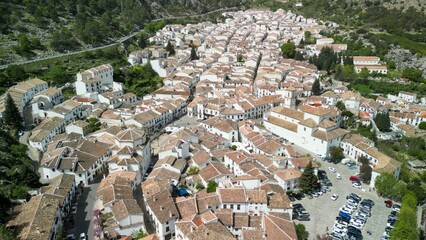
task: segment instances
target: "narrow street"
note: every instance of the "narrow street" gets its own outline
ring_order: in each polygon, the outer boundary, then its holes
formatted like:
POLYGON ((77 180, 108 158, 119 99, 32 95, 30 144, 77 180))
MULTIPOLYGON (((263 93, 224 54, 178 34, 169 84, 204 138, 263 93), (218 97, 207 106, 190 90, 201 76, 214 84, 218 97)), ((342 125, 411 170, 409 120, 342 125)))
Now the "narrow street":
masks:
POLYGON ((84 187, 84 190, 80 197, 78 201, 78 208, 77 213, 75 217, 75 227, 69 233, 74 233, 77 238, 83 232, 87 234, 88 240, 94 240, 93 233, 93 211, 95 207, 95 203, 97 198, 96 196, 96 192, 99 186, 99 183, 102 178, 102 175, 99 175, 91 185, 84 187))

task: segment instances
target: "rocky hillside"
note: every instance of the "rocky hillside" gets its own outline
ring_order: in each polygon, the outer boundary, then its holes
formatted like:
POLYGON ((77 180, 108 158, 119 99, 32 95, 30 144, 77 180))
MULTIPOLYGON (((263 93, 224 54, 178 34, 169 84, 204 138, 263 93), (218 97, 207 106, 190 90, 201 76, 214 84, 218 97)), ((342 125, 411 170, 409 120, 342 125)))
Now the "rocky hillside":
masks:
POLYGON ((213 1, 205 0, 63 0, 59 1, 45 0, 11 0, 7 1, 0 1, 0 56, 0 65, 16 61, 37 57, 53 55, 58 52, 65 52, 97 46, 105 45, 144 27, 146 23, 153 19, 177 16, 186 16, 195 15, 221 9, 233 7, 241 8, 247 5, 246 0, 217 0, 213 1))

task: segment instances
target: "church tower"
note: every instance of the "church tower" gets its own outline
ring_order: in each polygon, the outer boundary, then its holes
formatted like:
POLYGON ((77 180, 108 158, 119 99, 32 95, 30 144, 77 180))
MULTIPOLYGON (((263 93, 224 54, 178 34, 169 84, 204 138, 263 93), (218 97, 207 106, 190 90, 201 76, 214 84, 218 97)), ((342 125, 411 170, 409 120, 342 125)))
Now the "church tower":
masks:
POLYGON ((294 87, 290 87, 284 90, 284 106, 291 109, 296 109, 296 89, 294 87))

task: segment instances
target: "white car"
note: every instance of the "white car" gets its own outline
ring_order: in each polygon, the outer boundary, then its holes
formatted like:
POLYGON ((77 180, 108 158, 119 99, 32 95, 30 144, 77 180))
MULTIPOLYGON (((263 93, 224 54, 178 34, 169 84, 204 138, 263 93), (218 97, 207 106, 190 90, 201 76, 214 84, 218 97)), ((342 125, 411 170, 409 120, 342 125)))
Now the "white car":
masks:
POLYGON ((336 172, 336 169, 332 167, 328 167, 329 170, 334 173, 336 172))
POLYGON ((331 196, 331 200, 336 201, 337 200, 339 196, 336 194, 334 194, 331 196))
POLYGON ((361 230, 362 230, 363 226, 364 225, 358 222, 354 222, 350 224, 352 225, 352 226, 361 230))
POLYGON ((347 202, 349 204, 356 206, 358 206, 358 203, 352 199, 348 199, 347 202))
POLYGON ((359 183, 355 183, 357 182, 353 183, 352 182, 352 186, 359 189, 362 189, 362 185, 359 183))
POLYGON ((82 240, 86 240, 87 238, 86 234, 85 233, 81 233, 80 236, 80 238, 78 239, 82 240))
POLYGON ((340 174, 338 172, 336 175, 336 179, 341 180, 342 178, 340 174))
POLYGON ((347 208, 345 206, 339 209, 340 211, 350 215, 354 212, 350 209, 348 208, 347 208))
POLYGON ((338 232, 342 232, 346 233, 348 230, 345 226, 336 224, 334 224, 333 229, 333 233, 334 231, 338 232))
POLYGON ((358 208, 356 206, 347 204, 348 205, 344 206, 352 211, 354 211, 358 208))

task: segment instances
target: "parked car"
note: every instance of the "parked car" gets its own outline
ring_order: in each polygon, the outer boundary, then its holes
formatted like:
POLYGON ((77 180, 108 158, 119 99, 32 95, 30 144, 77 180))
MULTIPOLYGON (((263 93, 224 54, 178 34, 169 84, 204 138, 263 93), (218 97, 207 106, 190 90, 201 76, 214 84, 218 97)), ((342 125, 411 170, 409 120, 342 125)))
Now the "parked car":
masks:
POLYGON ((393 209, 394 211, 399 212, 401 207, 401 206, 397 204, 393 204, 393 209))
POLYGON ((348 200, 348 198, 352 198, 358 202, 362 200, 362 198, 360 197, 361 196, 355 193, 350 193, 347 198, 348 200))
POLYGON ((353 187, 360 189, 362 188, 362 185, 358 182, 353 182, 352 184, 352 188, 353 187))
POLYGON ((358 204, 354 199, 350 198, 348 200, 347 198, 347 203, 357 206, 358 206, 358 204))
POLYGON ((328 167, 329 170, 334 173, 336 172, 336 169, 332 167, 328 167))
POLYGON ((73 206, 71 209, 70 215, 71 214, 72 215, 76 215, 77 213, 77 206, 73 206))
POLYGON ((87 240, 87 237, 85 233, 81 233, 80 236, 80 240, 87 240))
POLYGON ((307 214, 300 214, 297 218, 297 220, 302 221, 309 221, 310 220, 310 216, 307 214))
POLYGON ((354 176, 350 176, 349 180, 351 181, 360 182, 361 181, 358 177, 354 176))
POLYGON ((302 200, 302 199, 304 196, 304 194, 300 192, 296 193, 291 194, 298 200, 302 200))
POLYGON ((336 179, 341 180, 342 178, 340 174, 338 172, 336 175, 336 179))
POLYGON ((364 199, 363 201, 362 199, 361 205, 365 205, 374 206, 375 204, 373 200, 368 199, 364 199))
POLYGON ((75 240, 76 239, 75 234, 68 234, 66 237, 67 240, 75 240))
POLYGON ((336 201, 337 200, 339 196, 336 194, 334 194, 331 196, 331 200, 336 201))
POLYGON ((384 202, 387 208, 391 208, 393 204, 392 200, 388 200, 390 199, 384 201, 384 202))
POLYGON ((350 215, 341 211, 339 213, 339 217, 340 217, 346 221, 350 221, 351 217, 350 215))

